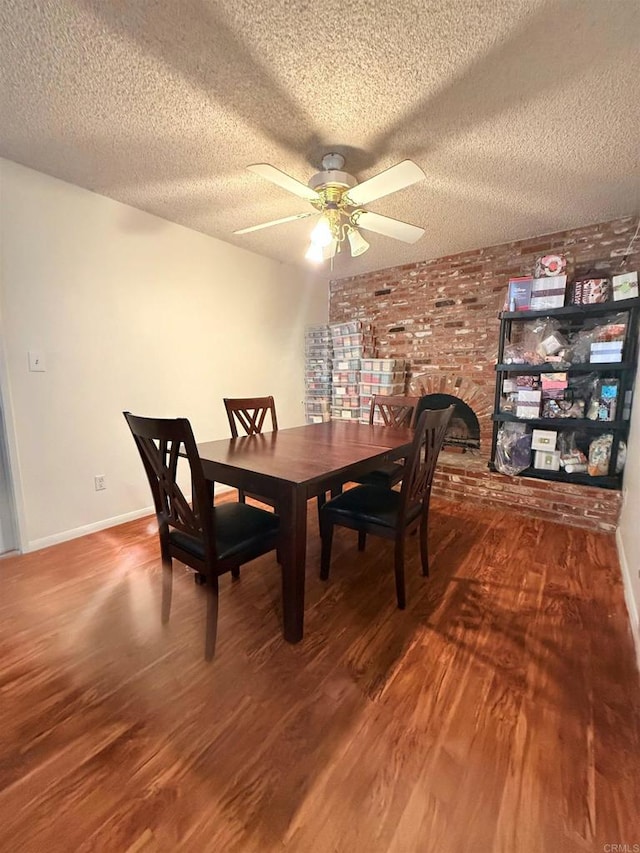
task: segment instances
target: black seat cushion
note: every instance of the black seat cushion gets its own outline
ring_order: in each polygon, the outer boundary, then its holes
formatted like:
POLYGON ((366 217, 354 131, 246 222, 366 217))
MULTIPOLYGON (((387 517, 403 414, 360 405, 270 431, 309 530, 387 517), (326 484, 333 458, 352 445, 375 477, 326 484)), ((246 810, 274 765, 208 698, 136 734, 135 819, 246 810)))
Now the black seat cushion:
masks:
MULTIPOLYGON (((400 505, 400 493, 391 489, 380 486, 368 485, 363 485, 348 490, 324 504, 321 513, 330 513, 335 517, 338 524, 340 517, 350 518, 391 528, 395 528, 400 505)), ((409 508, 407 515, 407 522, 412 521, 420 515, 421 505, 417 504, 409 508)))
MULTIPOLYGON (((247 504, 233 502, 221 504, 213 508, 216 537, 216 550, 218 560, 224 560, 241 555, 260 543, 265 536, 275 533, 279 526, 279 517, 275 514, 247 504)), ((204 546, 201 539, 174 529, 169 536, 171 543, 204 560, 204 546)))
POLYGON ((372 471, 357 478, 356 481, 361 484, 383 486, 389 488, 401 481, 404 471, 404 465, 396 462, 391 462, 382 465, 372 471))

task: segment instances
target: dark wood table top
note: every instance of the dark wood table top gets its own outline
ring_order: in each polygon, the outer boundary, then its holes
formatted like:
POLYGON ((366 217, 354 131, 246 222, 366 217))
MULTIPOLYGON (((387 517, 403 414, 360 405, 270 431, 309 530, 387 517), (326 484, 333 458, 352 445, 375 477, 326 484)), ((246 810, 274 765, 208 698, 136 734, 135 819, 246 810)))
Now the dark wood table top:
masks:
POLYGON ((198 448, 202 461, 251 472, 290 483, 305 484, 320 480, 329 473, 335 473, 361 462, 374 459, 393 459, 403 455, 413 439, 413 430, 352 422, 331 421, 327 423, 313 424, 250 436, 200 443, 198 448))

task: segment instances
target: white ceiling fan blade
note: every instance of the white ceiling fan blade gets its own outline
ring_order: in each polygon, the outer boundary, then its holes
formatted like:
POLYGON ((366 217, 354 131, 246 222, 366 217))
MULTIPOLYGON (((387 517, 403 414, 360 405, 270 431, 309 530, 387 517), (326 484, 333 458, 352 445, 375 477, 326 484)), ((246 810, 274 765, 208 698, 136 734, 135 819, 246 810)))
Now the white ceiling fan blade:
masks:
POLYGON ((310 201, 319 201, 320 197, 316 191, 294 178, 288 175, 270 164, 254 164, 247 167, 248 170, 262 177, 305 200, 310 201))
POLYGON ((234 234, 239 235, 249 233, 273 226, 296 220, 320 215, 320 211, 311 211, 307 213, 302 213, 275 220, 238 230, 233 232, 234 234))
POLYGON ((353 222, 358 227, 384 235, 408 243, 414 243, 424 235, 425 231, 423 228, 372 212, 368 211, 356 212, 353 216, 353 222))
POLYGON ((425 173, 417 164, 410 160, 405 160, 368 179, 349 190, 346 194, 347 199, 355 206, 363 205, 409 186, 425 178, 425 173))

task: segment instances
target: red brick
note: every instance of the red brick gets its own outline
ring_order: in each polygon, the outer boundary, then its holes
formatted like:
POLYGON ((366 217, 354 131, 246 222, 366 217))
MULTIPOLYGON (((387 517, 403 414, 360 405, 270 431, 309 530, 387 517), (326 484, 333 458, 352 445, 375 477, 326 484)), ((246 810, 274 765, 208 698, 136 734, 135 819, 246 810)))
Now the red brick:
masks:
MULTIPOLYGON (((464 454, 457 460, 439 466, 433 488, 440 496, 502 506, 511 512, 560 521, 582 527, 610 530, 615 527, 620 507, 620 494, 612 491, 490 473, 486 466, 489 458, 492 428, 490 415, 493 404, 499 318, 509 277, 532 272, 537 255, 552 252, 567 255, 569 272, 596 266, 605 272, 615 272, 637 224, 637 217, 626 217, 614 221, 424 261, 330 282, 330 322, 339 322, 351 319, 364 319, 372 323, 379 340, 379 356, 407 358, 410 374, 467 380, 479 393, 473 404, 480 421, 482 446, 478 460, 470 465, 464 454), (406 326, 407 332, 387 334, 387 328, 406 326), (387 296, 375 296, 375 291, 393 289, 387 296)), ((640 267, 640 243, 629 255, 629 268, 640 267)))

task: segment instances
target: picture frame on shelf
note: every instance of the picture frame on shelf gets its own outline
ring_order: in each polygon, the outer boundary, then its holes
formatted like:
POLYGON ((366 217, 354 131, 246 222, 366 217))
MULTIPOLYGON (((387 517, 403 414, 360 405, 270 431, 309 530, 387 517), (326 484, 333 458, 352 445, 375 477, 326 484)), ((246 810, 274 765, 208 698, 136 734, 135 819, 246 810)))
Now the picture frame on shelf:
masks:
POLYGON ((586 304, 599 304, 607 302, 611 300, 611 284, 608 278, 603 277, 599 278, 592 278, 578 279, 573 283, 572 302, 577 305, 586 304))
POLYGON ((623 273, 612 277, 612 281, 613 301, 619 301, 633 298, 637 298, 639 294, 638 281, 638 271, 623 273))
POLYGON ((531 298, 533 278, 529 276, 522 276, 509 279, 505 310, 510 311, 528 311, 531 307, 531 298))
POLYGON ((567 266, 567 261, 565 256, 560 254, 547 254, 536 259, 534 276, 535 278, 554 277, 566 274, 567 266))
POLYGON ((531 310, 547 310, 564 307, 565 302, 567 277, 565 274, 556 276, 546 276, 532 279, 531 289, 530 306, 531 310))

